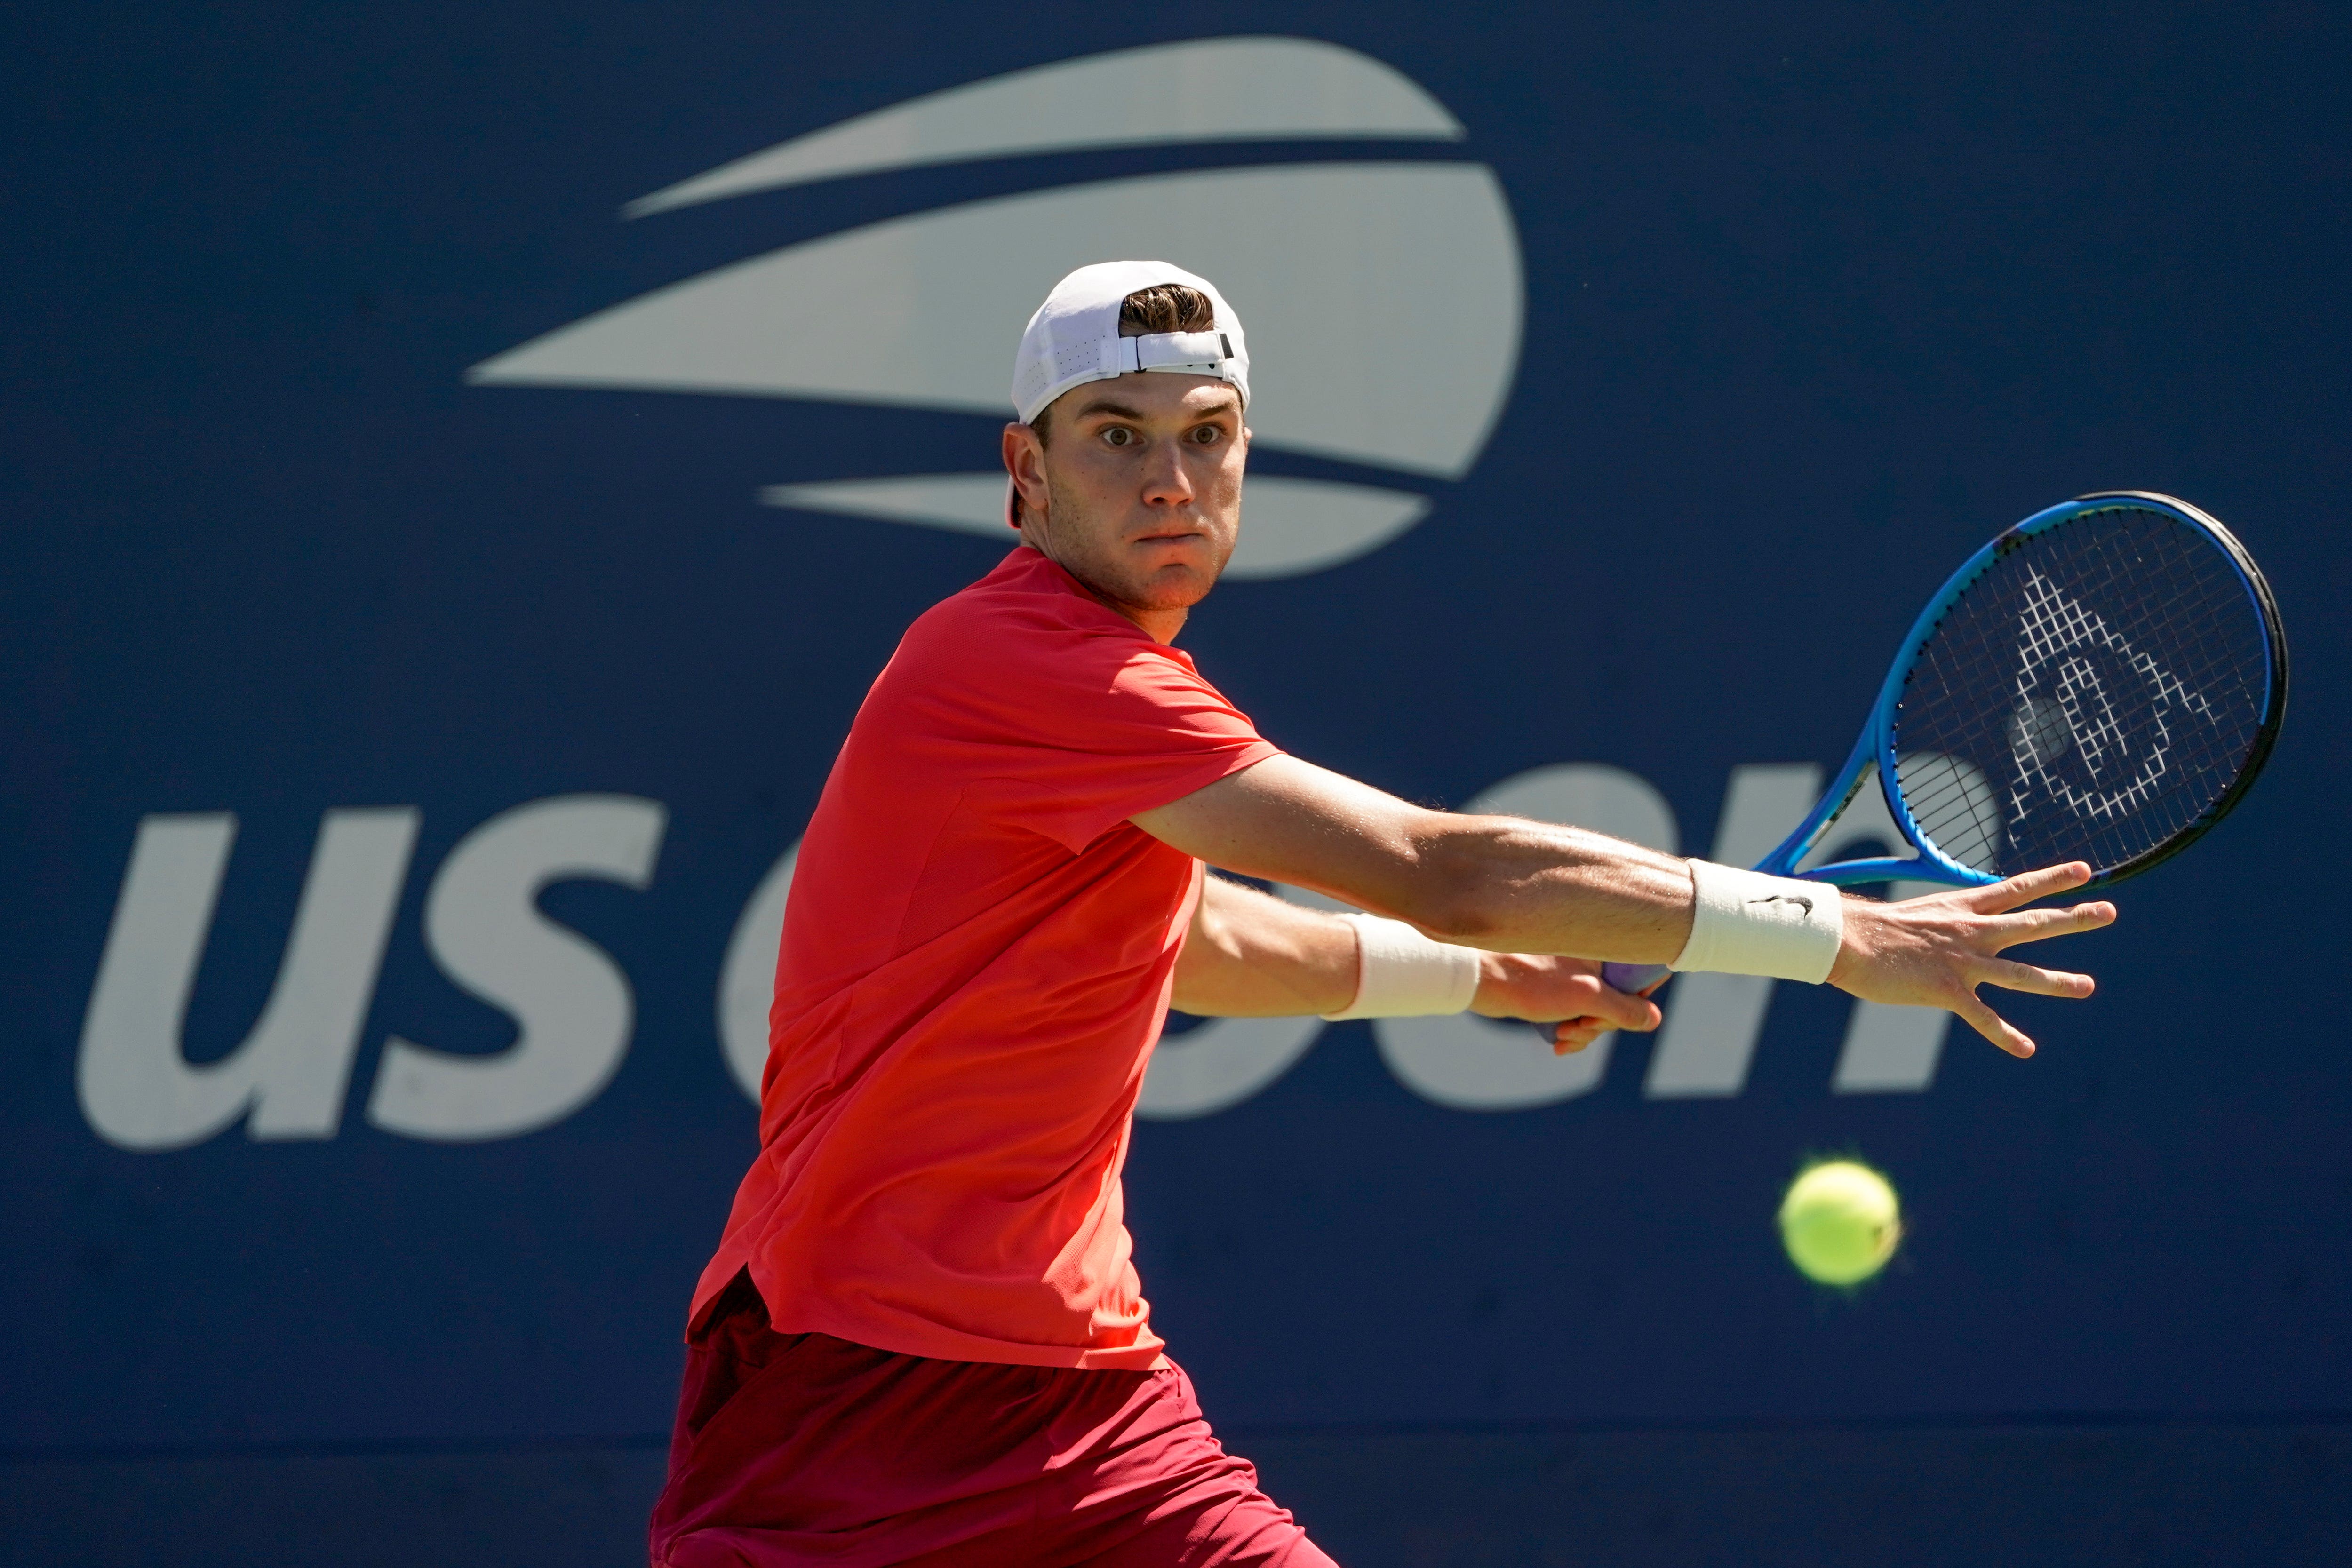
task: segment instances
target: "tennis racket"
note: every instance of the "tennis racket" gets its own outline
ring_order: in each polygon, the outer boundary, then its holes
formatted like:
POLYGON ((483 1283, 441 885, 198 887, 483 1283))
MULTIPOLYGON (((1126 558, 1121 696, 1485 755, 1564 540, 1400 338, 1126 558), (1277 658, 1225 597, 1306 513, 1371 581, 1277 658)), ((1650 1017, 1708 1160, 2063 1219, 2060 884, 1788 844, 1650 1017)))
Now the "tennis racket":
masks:
MULTIPOLYGON (((2176 498, 2147 492, 2100 492, 2053 507, 2019 523, 1978 551, 1927 603, 1905 640, 1850 757, 1820 802, 1756 870, 1841 886, 1902 880, 1978 886, 2053 863, 2089 862, 2094 888, 2141 873, 2186 849, 2237 806, 2272 753, 2284 714, 2288 680, 2287 646, 2270 587, 2244 547, 2213 517, 2176 498), (1874 779, 1911 852, 1798 869, 1842 813, 1874 779)), ((1670 973, 1664 967, 1610 963, 1603 977, 1622 992, 1645 990, 1670 973)))

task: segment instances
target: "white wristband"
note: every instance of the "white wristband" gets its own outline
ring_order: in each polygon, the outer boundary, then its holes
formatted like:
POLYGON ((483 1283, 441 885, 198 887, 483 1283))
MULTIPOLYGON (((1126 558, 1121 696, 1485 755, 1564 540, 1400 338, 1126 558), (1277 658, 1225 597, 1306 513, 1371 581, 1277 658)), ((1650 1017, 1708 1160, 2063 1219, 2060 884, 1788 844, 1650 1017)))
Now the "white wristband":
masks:
POLYGON ((1459 1013, 1470 1007, 1481 976, 1480 950, 1434 941, 1404 923, 1363 914, 1344 916, 1357 930, 1360 974, 1355 997, 1346 1009, 1321 1016, 1329 1020, 1459 1013))
POLYGON ((1698 970, 1765 976, 1817 984, 1825 980, 1837 957, 1843 940, 1842 896, 1836 888, 1822 883, 1777 877, 1696 860, 1689 862, 1695 894, 1694 922, 1686 946, 1670 967, 1676 971, 1698 970))

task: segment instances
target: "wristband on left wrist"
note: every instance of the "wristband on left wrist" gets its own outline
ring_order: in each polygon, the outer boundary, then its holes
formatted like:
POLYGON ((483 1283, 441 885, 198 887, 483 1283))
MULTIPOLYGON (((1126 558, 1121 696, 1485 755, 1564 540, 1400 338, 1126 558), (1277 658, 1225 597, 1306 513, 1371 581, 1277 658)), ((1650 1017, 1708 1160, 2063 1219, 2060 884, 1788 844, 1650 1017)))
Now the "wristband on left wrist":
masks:
POLYGON ((1359 955, 1357 992, 1346 1009, 1321 1016, 1331 1022, 1363 1018, 1426 1016, 1461 1013, 1474 999, 1484 971, 1481 950, 1437 942, 1404 923, 1360 913, 1344 917, 1356 929, 1359 955))

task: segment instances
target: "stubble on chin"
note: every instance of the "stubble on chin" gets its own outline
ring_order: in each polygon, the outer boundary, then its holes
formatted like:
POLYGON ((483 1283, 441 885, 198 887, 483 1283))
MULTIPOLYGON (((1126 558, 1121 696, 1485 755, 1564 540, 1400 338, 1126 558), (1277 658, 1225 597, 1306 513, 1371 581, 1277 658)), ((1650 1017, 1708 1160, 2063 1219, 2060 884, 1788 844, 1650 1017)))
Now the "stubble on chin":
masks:
POLYGON ((1188 572, 1178 586, 1155 592, 1146 574, 1133 571, 1117 553, 1121 547, 1094 545, 1096 536, 1086 527, 1083 505, 1049 477, 1053 507, 1045 532, 1053 559, 1108 606, 1128 614, 1188 610, 1209 596, 1231 555, 1230 549, 1203 572, 1188 572))

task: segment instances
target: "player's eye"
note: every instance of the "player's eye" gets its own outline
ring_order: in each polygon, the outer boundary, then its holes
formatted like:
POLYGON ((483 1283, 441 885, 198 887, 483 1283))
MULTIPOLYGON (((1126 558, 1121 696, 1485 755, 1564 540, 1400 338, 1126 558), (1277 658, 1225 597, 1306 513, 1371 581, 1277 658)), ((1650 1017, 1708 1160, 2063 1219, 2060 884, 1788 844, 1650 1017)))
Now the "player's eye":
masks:
POLYGON ((1105 444, 1116 447, 1123 447, 1132 444, 1135 439, 1135 433, 1128 427, 1113 425, 1105 429, 1101 436, 1105 444))
POLYGON ((1223 433, 1220 428, 1214 425, 1203 425, 1194 429, 1191 438, 1197 444, 1206 445, 1214 444, 1222 439, 1223 433))

